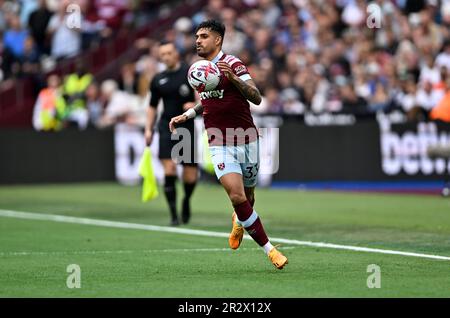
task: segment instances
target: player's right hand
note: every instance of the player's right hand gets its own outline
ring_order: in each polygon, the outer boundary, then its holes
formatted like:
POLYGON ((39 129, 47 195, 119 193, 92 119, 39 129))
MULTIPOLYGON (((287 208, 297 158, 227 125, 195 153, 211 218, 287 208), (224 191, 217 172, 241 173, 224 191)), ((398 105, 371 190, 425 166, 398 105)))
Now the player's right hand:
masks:
POLYGON ((183 123, 187 121, 188 120, 187 116, 182 114, 182 115, 177 116, 172 118, 169 124, 169 128, 171 132, 172 133, 176 133, 176 130, 175 125, 183 123))
POLYGON ((147 146, 150 146, 152 142, 153 134, 154 133, 150 130, 145 130, 145 141, 147 146))

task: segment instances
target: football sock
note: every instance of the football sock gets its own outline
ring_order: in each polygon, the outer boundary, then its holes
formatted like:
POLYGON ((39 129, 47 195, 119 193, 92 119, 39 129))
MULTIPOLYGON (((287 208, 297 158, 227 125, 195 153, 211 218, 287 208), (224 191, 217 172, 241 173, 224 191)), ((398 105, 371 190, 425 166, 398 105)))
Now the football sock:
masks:
POLYGON ((236 222, 245 228, 245 229, 255 242, 263 248, 269 241, 264 229, 261 221, 257 213, 253 209, 250 204, 248 200, 234 207, 237 215, 237 219, 236 222))
POLYGON ((172 219, 173 220, 177 219, 176 204, 176 191, 175 182, 177 178, 176 176, 165 176, 165 180, 164 189, 165 194, 169 207, 172 219))
MULTIPOLYGON (((252 215, 253 211, 253 209, 248 200, 246 200, 246 201, 242 203, 235 206, 234 207, 237 217, 238 220, 246 220, 252 215)), ((239 221, 238 224, 240 224, 239 221)))
MULTIPOLYGON (((254 221, 252 225, 248 226, 249 227, 244 226, 249 235, 253 238, 256 243, 262 247, 267 244, 269 240, 266 234, 261 221, 259 217, 256 217, 258 218, 254 221)), ((257 216, 256 212, 255 213, 257 216)))
POLYGON ((185 181, 184 186, 185 196, 183 200, 182 213, 182 218, 184 223, 188 223, 190 216, 190 199, 193 192, 195 188, 196 184, 195 182, 193 183, 186 183, 185 181))
POLYGON ((268 254, 274 247, 270 242, 270 241, 266 243, 263 247, 266 254, 268 254))
POLYGON ((250 205, 253 207, 254 207, 255 201, 254 195, 249 201, 250 205))

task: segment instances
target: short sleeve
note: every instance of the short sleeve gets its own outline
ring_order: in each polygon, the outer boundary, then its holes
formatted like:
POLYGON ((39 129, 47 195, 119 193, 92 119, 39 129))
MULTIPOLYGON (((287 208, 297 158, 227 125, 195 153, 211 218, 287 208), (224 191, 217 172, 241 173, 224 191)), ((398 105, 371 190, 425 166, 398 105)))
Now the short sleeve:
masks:
POLYGON ((190 86, 189 81, 188 83, 186 79, 187 84, 186 82, 188 89, 189 87, 189 91, 188 100, 190 102, 195 102, 196 100, 195 92, 193 88, 190 86))
POLYGON ((151 96, 150 103, 150 107, 157 108, 158 105, 161 97, 160 94, 157 84, 157 82, 156 77, 154 77, 151 83, 150 88, 151 96))

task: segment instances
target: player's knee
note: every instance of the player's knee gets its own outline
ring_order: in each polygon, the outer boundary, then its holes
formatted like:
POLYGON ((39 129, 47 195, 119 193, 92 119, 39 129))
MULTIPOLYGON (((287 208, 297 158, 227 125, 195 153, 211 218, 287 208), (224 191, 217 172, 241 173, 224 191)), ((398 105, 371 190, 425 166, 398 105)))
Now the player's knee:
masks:
POLYGON ((229 194, 229 197, 233 205, 234 206, 238 205, 246 201, 247 199, 244 193, 234 192, 233 192, 229 194))
POLYGON ((171 165, 173 164, 166 164, 164 167, 164 171, 166 176, 169 175, 176 175, 177 173, 176 166, 175 164, 171 165))
POLYGON ((185 165, 184 170, 183 177, 183 181, 187 183, 195 183, 197 180, 197 174, 198 176, 197 168, 195 167, 186 167, 185 165))

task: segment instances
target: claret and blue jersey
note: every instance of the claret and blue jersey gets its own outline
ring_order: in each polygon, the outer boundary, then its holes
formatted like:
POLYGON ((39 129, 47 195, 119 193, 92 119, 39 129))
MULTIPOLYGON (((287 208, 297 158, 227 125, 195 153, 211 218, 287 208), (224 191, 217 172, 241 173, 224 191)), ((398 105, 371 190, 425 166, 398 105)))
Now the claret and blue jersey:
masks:
MULTIPOLYGON (((221 79, 215 90, 200 93, 201 102, 204 108, 203 115, 206 130, 207 128, 210 145, 226 145, 247 144, 257 140, 258 134, 251 115, 249 103, 236 86, 228 80, 226 76, 222 73, 221 79), (232 131, 245 131, 246 135, 241 138, 232 133, 226 133, 232 131), (221 134, 212 134, 211 131, 221 132, 221 134)), ((229 64, 236 75, 244 81, 252 79, 247 68, 240 59, 232 55, 225 54, 221 51, 211 62, 216 63, 219 61, 223 61, 229 64)))

